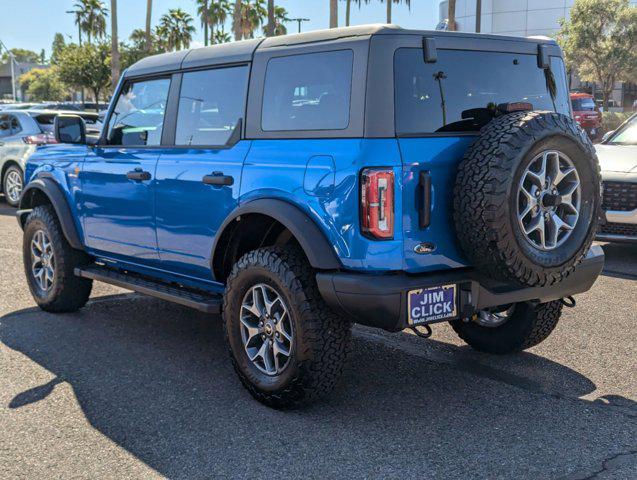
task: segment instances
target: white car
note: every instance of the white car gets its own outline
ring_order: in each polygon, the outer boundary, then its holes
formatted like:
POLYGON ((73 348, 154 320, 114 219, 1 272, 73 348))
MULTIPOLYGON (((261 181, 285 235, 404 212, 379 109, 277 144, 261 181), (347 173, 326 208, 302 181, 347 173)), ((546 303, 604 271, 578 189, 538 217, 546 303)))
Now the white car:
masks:
POLYGON ((4 193, 5 199, 8 204, 14 207, 18 206, 24 183, 24 170, 27 160, 39 146, 49 143, 55 143, 53 131, 53 123, 56 116, 62 114, 80 115, 85 121, 88 134, 95 133, 99 134, 101 127, 97 113, 71 111, 13 110, 0 111, 0 192, 4 193))
POLYGON ((596 146, 598 156, 602 173, 603 187, 603 200, 602 205, 605 212, 606 223, 602 224, 597 236, 597 240, 613 242, 637 242, 637 113, 620 126, 617 130, 607 133, 602 142, 596 146))

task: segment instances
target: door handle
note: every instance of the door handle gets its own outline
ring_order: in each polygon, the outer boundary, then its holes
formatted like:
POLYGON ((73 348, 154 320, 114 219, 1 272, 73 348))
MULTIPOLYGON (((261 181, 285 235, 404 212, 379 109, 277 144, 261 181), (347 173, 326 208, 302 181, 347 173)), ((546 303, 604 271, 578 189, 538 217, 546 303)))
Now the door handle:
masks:
POLYGON ((144 171, 141 169, 135 169, 135 170, 127 172, 126 177, 131 180, 138 181, 146 181, 151 179, 151 175, 150 172, 144 171))
POLYGON ((210 175, 206 175, 202 178, 202 182, 207 185, 226 186, 230 186, 234 184, 234 178, 229 175, 225 175, 221 172, 214 172, 210 175))

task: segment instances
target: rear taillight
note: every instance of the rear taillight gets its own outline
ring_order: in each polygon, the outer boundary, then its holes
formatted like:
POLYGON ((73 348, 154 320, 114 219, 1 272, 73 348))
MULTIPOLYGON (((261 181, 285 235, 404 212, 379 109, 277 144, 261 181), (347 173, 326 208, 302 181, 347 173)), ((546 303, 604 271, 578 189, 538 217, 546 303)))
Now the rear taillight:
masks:
POLYGON ((389 239, 393 238, 394 232, 394 174, 392 170, 386 169, 364 169, 361 175, 361 229, 363 234, 378 239, 389 239))
POLYGON ((57 143, 55 137, 50 134, 42 133, 40 134, 30 135, 23 138, 24 143, 37 145, 52 144, 57 143))

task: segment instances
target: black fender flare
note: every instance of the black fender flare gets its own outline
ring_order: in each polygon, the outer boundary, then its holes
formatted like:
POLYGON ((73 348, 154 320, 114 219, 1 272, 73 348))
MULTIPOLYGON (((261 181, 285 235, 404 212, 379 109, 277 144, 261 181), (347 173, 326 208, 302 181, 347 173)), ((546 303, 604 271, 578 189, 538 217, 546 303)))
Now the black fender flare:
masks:
POLYGON ((268 216, 279 222, 287 228, 296 239, 305 253, 312 267, 323 270, 332 270, 341 268, 341 263, 334 249, 324 234, 308 215, 292 204, 282 200, 268 198, 270 199, 255 199, 242 204, 230 213, 219 229, 213 243, 211 260, 213 265, 217 250, 218 243, 235 220, 243 215, 254 214, 260 214, 268 216))
POLYGON ((22 192, 19 209, 16 214, 19 224, 23 229, 27 216, 35 206, 35 193, 40 192, 48 198, 55 211, 65 237, 72 248, 80 250, 84 249, 75 224, 73 219, 73 215, 61 188, 51 176, 45 175, 40 175, 29 183, 22 192))

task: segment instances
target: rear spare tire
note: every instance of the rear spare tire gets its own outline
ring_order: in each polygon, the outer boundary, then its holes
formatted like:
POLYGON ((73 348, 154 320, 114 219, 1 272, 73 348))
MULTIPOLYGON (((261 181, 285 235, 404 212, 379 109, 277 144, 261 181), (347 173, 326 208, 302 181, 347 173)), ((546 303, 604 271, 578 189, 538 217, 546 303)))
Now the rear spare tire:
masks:
POLYGON ((560 282, 572 272, 588 251, 597 228, 601 187, 598 161, 593 146, 583 130, 569 117, 557 113, 533 111, 513 113, 496 118, 482 129, 479 137, 466 153, 459 166, 454 192, 454 221, 462 249, 472 263, 492 278, 530 286, 543 286, 560 282))

